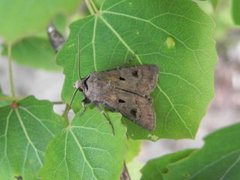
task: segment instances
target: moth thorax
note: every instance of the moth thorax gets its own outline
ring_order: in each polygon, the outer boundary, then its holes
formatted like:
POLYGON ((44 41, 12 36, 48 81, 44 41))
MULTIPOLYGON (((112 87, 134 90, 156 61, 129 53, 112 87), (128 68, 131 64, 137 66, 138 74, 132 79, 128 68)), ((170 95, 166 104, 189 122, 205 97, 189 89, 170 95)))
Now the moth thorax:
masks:
POLYGON ((75 82, 74 86, 75 88, 81 90, 79 91, 83 91, 83 87, 84 89, 83 85, 83 81, 81 80, 79 80, 75 82))

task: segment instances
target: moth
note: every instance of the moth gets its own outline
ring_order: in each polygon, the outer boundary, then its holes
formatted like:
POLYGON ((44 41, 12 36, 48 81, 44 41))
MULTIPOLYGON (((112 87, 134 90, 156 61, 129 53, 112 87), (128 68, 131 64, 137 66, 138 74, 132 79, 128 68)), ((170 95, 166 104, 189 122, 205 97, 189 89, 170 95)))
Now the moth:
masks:
POLYGON ((119 112, 124 116, 131 120, 145 129, 149 130, 153 130, 155 127, 155 113, 152 105, 152 101, 150 95, 154 89, 156 85, 158 80, 158 76, 159 68, 155 65, 138 65, 136 66, 119 68, 100 72, 94 72, 82 79, 78 80, 75 84, 75 88, 82 92, 85 98, 83 101, 85 104, 92 103, 96 105, 102 105, 109 110, 119 112))
POLYGON ((47 29, 48 38, 55 52, 58 52, 62 46, 64 44, 65 40, 64 36, 59 32, 53 24, 50 24, 47 29))

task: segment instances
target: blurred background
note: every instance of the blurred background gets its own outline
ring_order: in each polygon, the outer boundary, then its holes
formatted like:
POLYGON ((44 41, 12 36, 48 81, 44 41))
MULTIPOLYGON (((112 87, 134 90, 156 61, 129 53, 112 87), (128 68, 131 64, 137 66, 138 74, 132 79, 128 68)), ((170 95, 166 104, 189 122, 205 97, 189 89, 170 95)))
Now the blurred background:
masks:
MULTIPOLYGON (((202 121, 195 140, 168 140, 162 139, 156 142, 146 141, 142 143, 142 147, 140 153, 133 163, 138 164, 139 168, 143 162, 144 163, 150 159, 179 150, 187 148, 193 148, 200 147, 204 144, 203 137, 217 129, 218 129, 240 121, 240 110, 240 28, 234 25, 231 15, 231 5, 229 0, 222 0, 215 9, 211 5, 208 1, 198 2, 202 9, 210 15, 211 15, 216 23, 216 28, 214 36, 216 42, 216 46, 218 54, 218 60, 215 72, 215 98, 209 106, 208 110, 202 121)), ((17 96, 21 96, 33 95, 40 99, 48 99, 52 101, 60 101, 60 94, 64 79, 63 73, 59 72, 51 72, 32 68, 24 66, 15 62, 13 64, 14 79, 17 96)), ((10 93, 8 75, 8 66, 6 57, 0 57, 0 81, 2 90, 6 94, 10 93)), ((63 104, 54 106, 56 112, 62 112, 64 108, 63 104)))

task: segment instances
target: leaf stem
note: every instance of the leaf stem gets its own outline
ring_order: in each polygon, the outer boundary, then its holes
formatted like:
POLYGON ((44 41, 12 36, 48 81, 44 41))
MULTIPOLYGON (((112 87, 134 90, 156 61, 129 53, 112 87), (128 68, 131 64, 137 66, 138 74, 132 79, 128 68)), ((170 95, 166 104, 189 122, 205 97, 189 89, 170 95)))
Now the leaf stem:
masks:
POLYGON ((95 14, 94 10, 89 1, 90 0, 85 0, 86 5, 88 9, 89 10, 91 15, 94 15, 95 14))
POLYGON ((19 100, 23 98, 21 97, 17 97, 7 96, 3 96, 5 97, 0 97, 0 101, 10 101, 19 100))
POLYGON ((68 123, 69 123, 68 114, 71 108, 67 103, 64 111, 62 115, 62 116, 67 122, 68 123))
POLYGON ((95 13, 98 13, 98 10, 96 6, 92 0, 89 0, 92 7, 95 13))
POLYGON ((8 65, 9 77, 10 85, 11 95, 13 98, 13 100, 16 100, 15 93, 14 83, 13 78, 12 63, 11 52, 12 54, 12 45, 10 44, 8 44, 8 65))

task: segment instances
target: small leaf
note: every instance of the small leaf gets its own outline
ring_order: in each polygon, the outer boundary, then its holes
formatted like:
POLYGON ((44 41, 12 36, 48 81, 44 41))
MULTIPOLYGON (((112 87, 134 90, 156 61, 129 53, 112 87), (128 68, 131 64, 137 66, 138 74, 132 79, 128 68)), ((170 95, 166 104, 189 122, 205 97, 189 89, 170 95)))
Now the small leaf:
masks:
POLYGON ((194 150, 184 150, 186 151, 182 151, 175 153, 163 156, 155 159, 149 160, 146 164, 141 170, 142 175, 141 180, 155 180, 156 178, 156 176, 158 180, 164 180, 163 175, 168 173, 168 165, 179 161, 182 160, 191 155, 192 152, 194 152, 194 150))
POLYGON ((12 43, 17 40, 27 36, 46 29, 47 25, 53 17, 57 14, 63 13, 67 13, 71 12, 77 8, 80 2, 79 0, 68 0, 70 1, 62 0, 41 1, 23 0, 1 0, 0 3, 0 36, 4 38, 7 43, 12 43))
MULTIPOLYGON (((149 174, 157 172, 158 176, 161 173, 163 178, 171 180, 174 179, 188 179, 201 180, 205 179, 218 180, 220 179, 225 180, 236 179, 240 179, 240 174, 239 170, 240 166, 240 143, 239 139, 240 135, 240 124, 237 124, 217 131, 211 134, 205 138, 205 144, 202 149, 196 150, 192 153, 186 158, 182 158, 177 161, 170 162, 164 163, 166 156, 155 160, 150 161, 143 170, 144 177, 149 174), (165 173, 163 173, 158 169, 165 169, 165 173)), ((172 158, 181 152, 179 152, 176 154, 168 155, 168 159, 172 158)))
POLYGON ((235 24, 240 25, 240 12, 239 14, 240 6, 240 1, 238 0, 232 0, 232 13, 233 19, 235 23, 235 24))
MULTIPOLYGON (((44 38, 34 37, 28 37, 30 38, 25 38, 13 45, 12 50, 12 56, 13 58, 17 63, 31 67, 44 69, 47 70, 61 70, 60 66, 57 66, 55 60, 56 62, 56 55, 48 39, 44 38)), ((4 55, 8 54, 7 53, 7 49, 5 48, 3 52, 4 55)))
MULTIPOLYGON (((135 64, 156 64, 160 67, 159 81, 155 90, 152 96, 157 117, 156 128, 153 132, 146 131, 127 119, 128 129, 128 134, 136 139, 141 139, 145 138, 156 140, 160 138, 193 138, 198 128, 200 121, 206 112, 207 106, 213 97, 214 91, 214 69, 216 58, 215 43, 212 36, 214 25, 213 20, 199 8, 196 3, 188 0, 173 0, 170 4, 168 0, 142 0, 134 1, 130 0, 126 1, 106 0, 101 5, 96 15, 89 16, 74 23, 70 26, 71 32, 69 38, 60 52, 57 60, 60 65, 64 67, 65 79, 62 95, 63 100, 69 103, 73 91, 72 84, 79 79, 78 74, 78 53, 80 52, 80 67, 81 75, 84 77, 95 71, 101 71, 120 67, 126 65, 126 63, 135 64), (78 38, 80 43, 80 50, 78 48, 78 38)), ((75 98, 75 105, 79 104, 80 98, 75 98)))
POLYGON ((114 126, 115 136, 109 123, 102 114, 95 108, 93 109, 88 109, 83 115, 77 114, 74 118, 71 125, 63 130, 61 134, 56 137, 50 144, 47 151, 45 161, 46 162, 41 172, 43 179, 56 179, 60 180, 71 179, 110 179, 115 180, 119 179, 122 169, 125 153, 125 148, 126 128, 122 125, 120 120, 121 116, 116 113, 110 113, 110 117, 114 126))
POLYGON ((47 146, 50 140, 63 128, 64 124, 63 119, 58 116, 53 112, 53 108, 52 104, 47 101, 39 101, 33 97, 28 97, 18 102, 11 103, 11 105, 0 108, 0 173, 1 179, 13 179, 20 176, 24 179, 37 179, 38 175, 38 171, 43 164, 43 157, 47 146))

